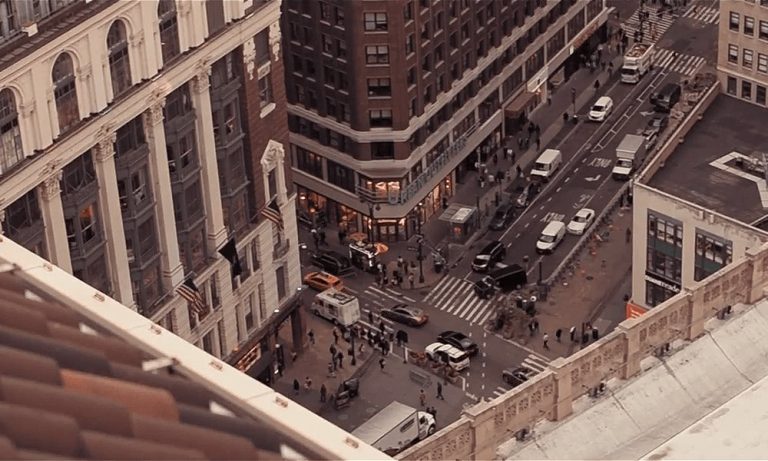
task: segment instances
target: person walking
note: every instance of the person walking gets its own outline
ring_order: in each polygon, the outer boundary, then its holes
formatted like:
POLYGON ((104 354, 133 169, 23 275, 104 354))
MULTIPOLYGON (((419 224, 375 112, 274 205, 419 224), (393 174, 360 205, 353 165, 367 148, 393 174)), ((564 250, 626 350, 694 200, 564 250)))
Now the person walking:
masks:
POLYGON ((415 277, 413 273, 409 273, 408 275, 409 285, 410 283, 410 288, 413 289, 415 288, 415 277))
POLYGON ((405 263, 404 259, 400 254, 397 259, 397 264, 398 270, 400 270, 404 271, 406 267, 405 268, 405 263))
POLYGON ((319 249, 319 244, 320 240, 317 229, 313 227, 310 232, 312 232, 311 233, 315 246, 316 249, 319 249))
POLYGON ((322 403, 326 402, 327 398, 327 389, 325 384, 324 382, 321 386, 320 391, 320 402, 322 403))
POLYGON ((576 327, 574 326, 572 326, 569 331, 570 337, 571 342, 575 342, 576 327))
POLYGON ((338 368, 343 369, 343 360, 344 354, 340 351, 338 351, 336 355, 336 357, 338 361, 338 368))
POLYGON ((539 324, 538 320, 534 318, 533 321, 534 332, 538 332, 539 330, 539 324))
POLYGON ((536 142, 537 147, 537 151, 541 150, 541 138, 539 137, 537 137, 536 142))
POLYGON ((298 379, 294 379, 293 384, 294 395, 299 395, 300 389, 300 385, 298 379))
POLYGON ((423 408, 426 404, 426 395, 423 388, 421 388, 419 396, 420 404, 423 408))
POLYGON ((437 382, 437 393, 436 398, 440 399, 441 400, 445 400, 444 396, 443 395, 443 389, 442 384, 441 382, 437 382))
POLYGON ((385 367, 386 361, 383 357, 379 359, 380 370, 383 372, 385 367))
POLYGON ((372 327, 374 323, 374 318, 373 311, 372 309, 368 311, 368 317, 369 323, 372 327))
POLYGON ((561 342, 562 330, 563 329, 558 328, 555 333, 557 342, 561 342))
POLYGON ((326 239, 326 235, 325 230, 321 228, 319 231, 319 236, 320 244, 323 245, 327 245, 326 239))
POLYGON ((543 346, 545 350, 549 350, 548 341, 549 338, 547 333, 544 333, 543 338, 542 336, 543 342, 543 346))
POLYGON ((338 330, 335 326, 332 330, 332 334, 334 339, 334 345, 338 345, 339 335, 338 330))
POLYGON ((306 391, 310 391, 312 386, 312 381, 310 377, 308 375, 306 378, 305 376, 304 386, 306 391))

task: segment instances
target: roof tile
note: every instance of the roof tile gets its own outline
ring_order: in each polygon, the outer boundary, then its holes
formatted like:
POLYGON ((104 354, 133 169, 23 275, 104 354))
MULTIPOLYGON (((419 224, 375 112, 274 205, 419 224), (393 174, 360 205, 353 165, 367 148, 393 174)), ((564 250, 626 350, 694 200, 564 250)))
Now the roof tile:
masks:
POLYGON ((37 354, 4 346, 0 346, 0 375, 6 375, 54 385, 61 385, 61 377, 58 364, 51 358, 37 354))
POLYGON ((178 402, 203 408, 208 409, 212 398, 212 393, 206 388, 199 384, 176 375, 168 374, 164 372, 148 373, 139 368, 131 367, 117 363, 112 363, 112 377, 143 385, 161 388, 170 392, 178 402))
POLYGON ((82 436, 85 447, 85 456, 92 459, 127 460, 202 460, 206 459, 202 452, 181 446, 171 446, 144 440, 138 440, 130 438, 114 436, 90 431, 85 431, 82 436))
POLYGON ((56 323, 49 323, 48 328, 51 337, 65 342, 69 344, 82 347, 97 352, 102 353, 110 360, 128 365, 141 366, 143 359, 143 355, 141 351, 123 342, 116 338, 83 333, 78 329, 68 326, 56 323))
POLYGON ((78 424, 73 418, 54 413, 4 403, 0 403, 0 432, 10 439, 19 448, 72 457, 78 457, 81 453, 80 430, 78 424))

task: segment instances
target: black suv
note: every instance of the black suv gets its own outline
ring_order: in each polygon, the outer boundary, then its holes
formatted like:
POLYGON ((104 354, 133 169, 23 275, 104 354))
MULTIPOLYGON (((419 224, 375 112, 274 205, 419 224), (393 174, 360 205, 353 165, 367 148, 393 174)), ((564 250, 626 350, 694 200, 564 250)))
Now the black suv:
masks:
POLYGON ((508 226, 510 222, 514 219, 516 215, 514 206, 510 204, 505 204, 498 207, 488 227, 493 230, 502 230, 508 226))
POLYGON ((313 254, 311 258, 313 264, 323 269, 324 271, 337 276, 346 274, 351 272, 354 270, 351 265, 349 258, 334 251, 324 251, 313 254))
POLYGON ((506 254, 506 248, 502 242, 498 241, 493 241, 484 247, 475 257, 472 263, 472 269, 477 272, 482 272, 487 271, 493 267, 495 263, 503 260, 506 254))

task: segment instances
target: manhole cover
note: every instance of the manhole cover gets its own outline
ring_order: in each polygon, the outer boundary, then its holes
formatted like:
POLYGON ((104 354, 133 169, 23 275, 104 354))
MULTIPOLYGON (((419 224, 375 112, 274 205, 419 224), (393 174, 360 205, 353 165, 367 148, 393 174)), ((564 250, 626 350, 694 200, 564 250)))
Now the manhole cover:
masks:
POLYGON ((589 280, 590 281, 594 279, 594 277, 592 276, 586 276, 586 280, 589 280))

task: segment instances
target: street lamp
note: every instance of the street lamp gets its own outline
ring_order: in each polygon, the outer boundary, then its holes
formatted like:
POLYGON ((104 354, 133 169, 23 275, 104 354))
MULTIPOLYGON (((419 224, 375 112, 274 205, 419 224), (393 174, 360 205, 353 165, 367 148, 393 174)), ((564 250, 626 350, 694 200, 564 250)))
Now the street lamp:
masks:
POLYGON ((417 231, 419 235, 418 242, 417 240, 418 246, 419 274, 419 283, 423 284, 425 281, 423 270, 423 246, 422 223, 422 215, 423 203, 419 202, 417 206, 417 231))

